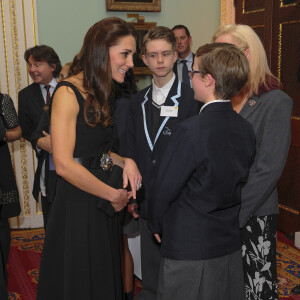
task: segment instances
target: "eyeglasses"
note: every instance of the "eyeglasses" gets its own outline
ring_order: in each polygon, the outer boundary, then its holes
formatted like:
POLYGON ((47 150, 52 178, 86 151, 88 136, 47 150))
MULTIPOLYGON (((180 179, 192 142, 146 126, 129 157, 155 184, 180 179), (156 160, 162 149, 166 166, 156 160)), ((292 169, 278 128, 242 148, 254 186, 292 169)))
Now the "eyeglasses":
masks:
POLYGON ((194 74, 196 73, 200 73, 201 72, 197 71, 192 70, 194 71, 189 71, 188 74, 189 78, 192 79, 193 79, 194 74))

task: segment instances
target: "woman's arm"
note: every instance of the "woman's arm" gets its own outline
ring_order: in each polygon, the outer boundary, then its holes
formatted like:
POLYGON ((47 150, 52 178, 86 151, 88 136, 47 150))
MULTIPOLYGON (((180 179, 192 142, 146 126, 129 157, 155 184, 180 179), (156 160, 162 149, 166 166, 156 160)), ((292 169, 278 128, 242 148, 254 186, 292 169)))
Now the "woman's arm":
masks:
POLYGON ((6 141, 8 142, 12 142, 17 140, 21 138, 22 134, 22 133, 20 125, 12 129, 7 129, 6 132, 6 141))
POLYGON ((73 154, 75 146, 76 134, 76 126, 77 116, 79 112, 79 106, 74 92, 69 87, 61 86, 56 92, 53 99, 51 118, 51 138, 54 162, 57 174, 76 187, 86 192, 96 196, 110 201, 116 211, 121 210, 128 203, 126 190, 117 190, 107 185, 98 179, 85 168, 73 160, 73 154))
POLYGON ((250 169, 249 174, 248 181, 242 189, 241 194, 240 227, 243 228, 247 222, 252 216, 267 200, 276 187, 278 181, 281 175, 285 165, 288 153, 290 142, 291 121, 290 120, 292 108, 292 100, 285 94, 279 91, 276 99, 268 99, 272 101, 268 107, 268 113, 263 124, 259 129, 257 134, 262 134, 262 136, 258 151, 256 154, 254 163, 250 169))

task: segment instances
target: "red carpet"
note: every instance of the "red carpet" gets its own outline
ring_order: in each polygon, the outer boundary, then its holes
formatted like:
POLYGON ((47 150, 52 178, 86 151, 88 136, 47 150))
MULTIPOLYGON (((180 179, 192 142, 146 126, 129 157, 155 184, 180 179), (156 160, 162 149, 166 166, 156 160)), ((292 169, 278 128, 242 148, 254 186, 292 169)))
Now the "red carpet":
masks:
MULTIPOLYGON (((39 266, 43 243, 44 237, 44 229, 34 229, 32 230, 12 230, 12 239, 10 255, 8 265, 9 279, 8 284, 9 300, 35 300, 36 295, 37 281, 39 270, 39 266)), ((294 247, 294 243, 283 235, 282 233, 278 232, 277 262, 278 272, 278 277, 280 300, 300 300, 300 295, 291 295, 290 292, 291 288, 300 283, 300 250, 294 247)), ((136 279, 135 281, 134 292, 135 295, 142 289, 140 281, 136 279)))

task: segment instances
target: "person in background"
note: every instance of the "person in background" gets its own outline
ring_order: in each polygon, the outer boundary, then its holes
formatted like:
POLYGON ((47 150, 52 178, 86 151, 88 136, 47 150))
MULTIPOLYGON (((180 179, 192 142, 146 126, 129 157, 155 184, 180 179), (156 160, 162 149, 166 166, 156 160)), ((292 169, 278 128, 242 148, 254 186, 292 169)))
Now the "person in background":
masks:
POLYGON ((192 38, 189 31, 187 27, 183 25, 177 25, 172 28, 172 30, 176 39, 176 50, 178 54, 178 58, 174 66, 174 72, 182 82, 188 86, 192 87, 192 82, 188 76, 188 72, 192 70, 195 55, 192 53, 191 48, 192 38))
POLYGON ((198 113, 200 108, 199 103, 194 100, 193 90, 180 82, 173 72, 173 66, 177 59, 176 42, 172 29, 162 26, 151 28, 143 39, 142 50, 142 57, 144 62, 149 68, 153 76, 152 84, 139 92, 132 97, 128 125, 128 140, 126 149, 128 156, 135 160, 143 177, 143 186, 138 196, 138 204, 132 203, 128 205, 128 209, 136 219, 139 215, 141 235, 141 255, 142 283, 143 289, 136 297, 137 300, 144 299, 156 299, 160 258, 161 258, 159 246, 148 228, 147 221, 147 203, 152 200, 149 196, 155 176, 157 167, 160 165, 162 156, 167 146, 176 124, 185 119, 198 113), (139 213, 137 211, 139 205, 139 213))
POLYGON ((119 212, 127 205, 129 196, 135 197, 141 183, 141 176, 133 160, 122 157, 111 151, 115 139, 112 115, 112 80, 122 83, 128 70, 133 67, 133 56, 136 46, 136 29, 122 19, 111 17, 95 23, 86 33, 81 50, 75 57, 69 72, 69 77, 59 83, 54 93, 50 108, 51 119, 50 120, 53 157, 57 175, 56 192, 48 222, 41 262, 37 294, 37 300, 58 299, 71 300, 80 299, 95 300, 101 299, 110 300, 123 299, 123 293, 121 272, 119 212), (114 188, 108 184, 109 171, 114 164, 123 167, 123 188, 114 188), (132 192, 125 191, 129 180, 132 192))
POLYGON ((18 111, 20 123, 22 130, 22 136, 31 143, 34 150, 35 150, 38 161, 38 165, 36 169, 32 194, 37 202, 41 191, 42 208, 43 212, 44 225, 45 229, 46 227, 51 205, 48 195, 50 191, 47 188, 49 163, 48 159, 52 149, 50 136, 47 131, 43 131, 41 136, 35 135, 39 123, 44 111, 48 106, 52 95, 57 84, 56 79, 61 69, 61 64, 58 56, 52 47, 41 45, 27 49, 24 54, 24 58, 28 65, 28 71, 33 83, 20 91, 18 95, 18 111))
POLYGON ((67 78, 68 76, 69 70, 72 64, 72 62, 69 62, 65 64, 62 68, 60 72, 57 77, 56 81, 59 82, 67 78))
POLYGON ((19 140, 22 134, 17 115, 12 99, 6 94, 0 93, 0 170, 0 299, 7 300, 8 298, 6 286, 8 277, 6 267, 9 254, 10 244, 11 239, 9 221, 8 223, 8 218, 18 216, 21 210, 19 200, 19 196, 9 150, 7 143, 19 140))
POLYGON ((266 54, 260 39, 251 27, 244 25, 227 24, 218 28, 213 37, 213 42, 221 42, 234 44, 244 52, 249 61, 250 73, 248 81, 240 93, 231 99, 234 110, 252 124, 256 137, 256 155, 255 160, 250 170, 249 178, 246 184, 242 189, 241 196, 240 224, 242 237, 242 253, 243 257, 245 286, 247 299, 278 299, 276 260, 276 238, 277 216, 279 212, 277 190, 276 186, 284 168, 288 153, 290 142, 290 120, 292 109, 292 99, 281 90, 281 86, 277 79, 271 72, 268 66, 266 54))
POLYGON ((177 125, 159 168, 153 191, 152 201, 148 203, 148 223, 158 242, 162 242, 161 251, 162 255, 159 280, 158 300, 179 300, 183 299, 196 300, 209 299, 244 300, 245 296, 241 250, 241 240, 239 226, 239 213, 241 202, 241 188, 247 180, 248 173, 255 154, 255 136, 251 124, 235 113, 229 99, 238 93, 247 81, 249 73, 249 65, 244 53, 235 46, 222 43, 211 43, 198 48, 191 74, 195 99, 203 103, 199 115, 190 118, 177 125))
MULTIPOLYGON (((127 139, 128 121, 130 106, 132 100, 131 96, 137 92, 137 88, 134 74, 132 69, 129 69, 126 73, 124 83, 119 83, 114 80, 114 94, 115 102, 114 121, 117 128, 120 146, 119 151, 119 155, 123 156, 126 155, 127 139)), ((133 259, 128 244, 128 236, 135 234, 139 231, 139 221, 133 218, 126 208, 124 210, 123 232, 122 243, 122 274, 125 296, 125 300, 133 300, 133 280, 134 268, 133 259)))

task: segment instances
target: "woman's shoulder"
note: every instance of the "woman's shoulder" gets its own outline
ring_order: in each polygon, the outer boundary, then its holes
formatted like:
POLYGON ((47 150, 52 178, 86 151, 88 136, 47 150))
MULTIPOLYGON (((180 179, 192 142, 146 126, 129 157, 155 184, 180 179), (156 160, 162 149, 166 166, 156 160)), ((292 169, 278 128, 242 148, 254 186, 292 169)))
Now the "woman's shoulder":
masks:
POLYGON ((283 91, 279 89, 276 89, 269 91, 259 96, 258 97, 259 100, 266 105, 270 105, 274 106, 275 105, 279 105, 285 107, 292 107, 293 104, 293 100, 283 91))

